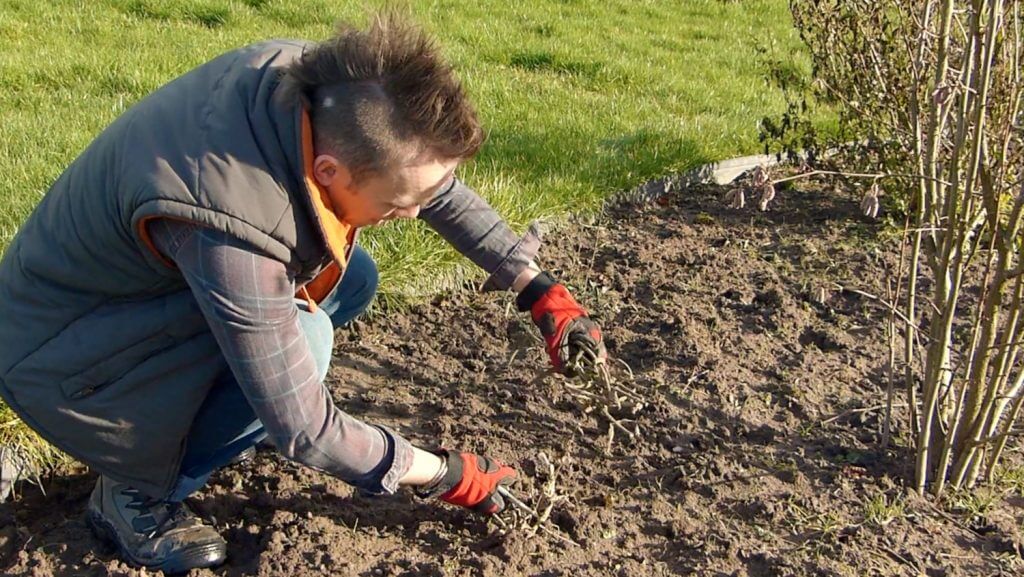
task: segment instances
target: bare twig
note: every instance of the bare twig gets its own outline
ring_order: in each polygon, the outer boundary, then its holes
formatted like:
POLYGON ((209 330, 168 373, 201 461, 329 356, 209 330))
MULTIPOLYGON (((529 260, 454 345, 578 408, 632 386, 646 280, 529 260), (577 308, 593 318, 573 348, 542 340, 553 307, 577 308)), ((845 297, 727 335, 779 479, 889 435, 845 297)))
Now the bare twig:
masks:
POLYGON ((838 283, 833 283, 839 290, 854 293, 866 297, 879 303, 906 324, 908 328, 920 334, 920 328, 891 303, 871 293, 861 290, 847 287, 838 283))
MULTIPOLYGON (((821 421, 820 425, 825 425, 845 417, 853 415, 871 412, 884 409, 889 405, 886 404, 862 408, 852 409, 845 411, 827 419, 821 421)), ((905 403, 892 404, 892 408, 902 408, 908 405, 905 403)))
MULTIPOLYGON (((598 413, 608 421, 606 446, 608 451, 612 449, 617 431, 623 434, 631 441, 639 436, 639 426, 633 419, 616 416, 614 412, 627 411, 629 415, 635 416, 645 407, 646 401, 638 392, 613 377, 608 364, 601 360, 589 365, 581 358, 576 358, 573 365, 576 374, 580 375, 580 379, 564 381, 567 392, 581 405, 584 414, 598 413), (625 425, 633 424, 632 430, 625 425)), ((631 381, 634 377, 632 370, 624 361, 616 360, 626 369, 631 381)))
POLYGON ((537 498, 539 505, 536 510, 510 492, 505 486, 499 486, 497 492, 512 506, 506 508, 506 512, 510 514, 511 520, 506 520, 497 514, 493 518, 502 530, 507 533, 518 530, 523 531, 529 539, 540 533, 544 533, 564 543, 579 547, 578 543, 562 534, 550 521, 551 514, 557 504, 566 501, 568 497, 557 492, 557 469, 544 453, 538 453, 538 470, 544 469, 546 479, 537 498))
POLYGON ((940 179, 930 177, 923 175, 892 173, 859 173, 835 171, 817 170, 779 179, 773 180, 772 183, 775 184, 807 178, 815 176, 828 175, 840 176, 850 178, 880 179, 887 178, 902 178, 917 179, 929 181, 934 181, 950 187, 950 184, 940 179))

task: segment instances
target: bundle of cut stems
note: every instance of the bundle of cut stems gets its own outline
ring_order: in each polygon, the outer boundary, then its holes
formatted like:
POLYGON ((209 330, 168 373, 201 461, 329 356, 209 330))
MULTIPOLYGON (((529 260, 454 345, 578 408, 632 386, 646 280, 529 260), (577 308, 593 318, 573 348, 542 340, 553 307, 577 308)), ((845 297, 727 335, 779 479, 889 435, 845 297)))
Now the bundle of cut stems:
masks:
MULTIPOLYGON (((606 448, 611 451, 617 430, 632 441, 640 436, 640 429, 634 418, 645 406, 645 401, 637 391, 612 376, 607 363, 602 360, 588 366, 580 366, 574 371, 582 377, 575 380, 566 380, 565 385, 570 395, 576 398, 585 414, 596 413, 602 416, 608 422, 606 448), (619 416, 626 412, 628 417, 619 416)), ((631 382, 634 374, 629 366, 620 361, 627 371, 631 382)))

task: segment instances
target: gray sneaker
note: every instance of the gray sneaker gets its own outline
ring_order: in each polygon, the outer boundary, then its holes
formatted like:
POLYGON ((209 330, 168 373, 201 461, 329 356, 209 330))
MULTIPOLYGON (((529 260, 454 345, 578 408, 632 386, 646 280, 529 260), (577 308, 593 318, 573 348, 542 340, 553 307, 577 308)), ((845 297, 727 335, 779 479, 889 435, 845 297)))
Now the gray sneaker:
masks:
POLYGON ((217 566, 226 560, 226 542, 213 528, 205 525, 182 503, 167 503, 147 497, 131 487, 100 476, 88 504, 87 521, 100 538, 116 545, 122 557, 131 563, 170 574, 186 572, 191 569, 217 566))

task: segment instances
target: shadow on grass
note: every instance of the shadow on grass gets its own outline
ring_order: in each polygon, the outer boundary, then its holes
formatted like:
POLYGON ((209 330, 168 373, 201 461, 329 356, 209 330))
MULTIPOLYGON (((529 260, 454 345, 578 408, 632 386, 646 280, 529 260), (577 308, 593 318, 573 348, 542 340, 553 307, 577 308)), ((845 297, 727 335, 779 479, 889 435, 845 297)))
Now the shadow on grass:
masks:
MULTIPOLYGON (((711 162, 698 141, 659 128, 639 126, 624 132, 617 132, 612 128, 596 131, 604 137, 596 141, 588 140, 569 123, 554 122, 536 130, 506 131, 495 129, 489 133, 487 143, 476 162, 495 166, 502 174, 511 176, 518 183, 553 183, 555 189, 538 190, 535 194, 555 196, 558 204, 577 210, 595 210, 614 193, 662 176, 672 167, 686 169, 711 162)), ((522 204, 552 203, 541 197, 522 204)))

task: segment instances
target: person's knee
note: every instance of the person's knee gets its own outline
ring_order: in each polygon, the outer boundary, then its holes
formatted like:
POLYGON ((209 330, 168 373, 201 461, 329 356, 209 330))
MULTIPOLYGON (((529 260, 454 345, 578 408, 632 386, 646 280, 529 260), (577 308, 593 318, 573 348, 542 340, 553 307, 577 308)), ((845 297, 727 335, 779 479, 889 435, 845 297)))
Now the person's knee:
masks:
POLYGON ((355 274, 361 282, 357 287, 351 298, 353 307, 362 312, 369 306, 377 290, 379 282, 379 274, 376 264, 367 252, 360 247, 356 246, 353 251, 349 264, 349 272, 355 274))
POLYGON ((369 306, 377 290, 379 279, 379 274, 376 264, 367 252, 360 247, 355 246, 340 284, 323 306, 329 311, 331 320, 335 327, 343 326, 364 312, 369 306))

